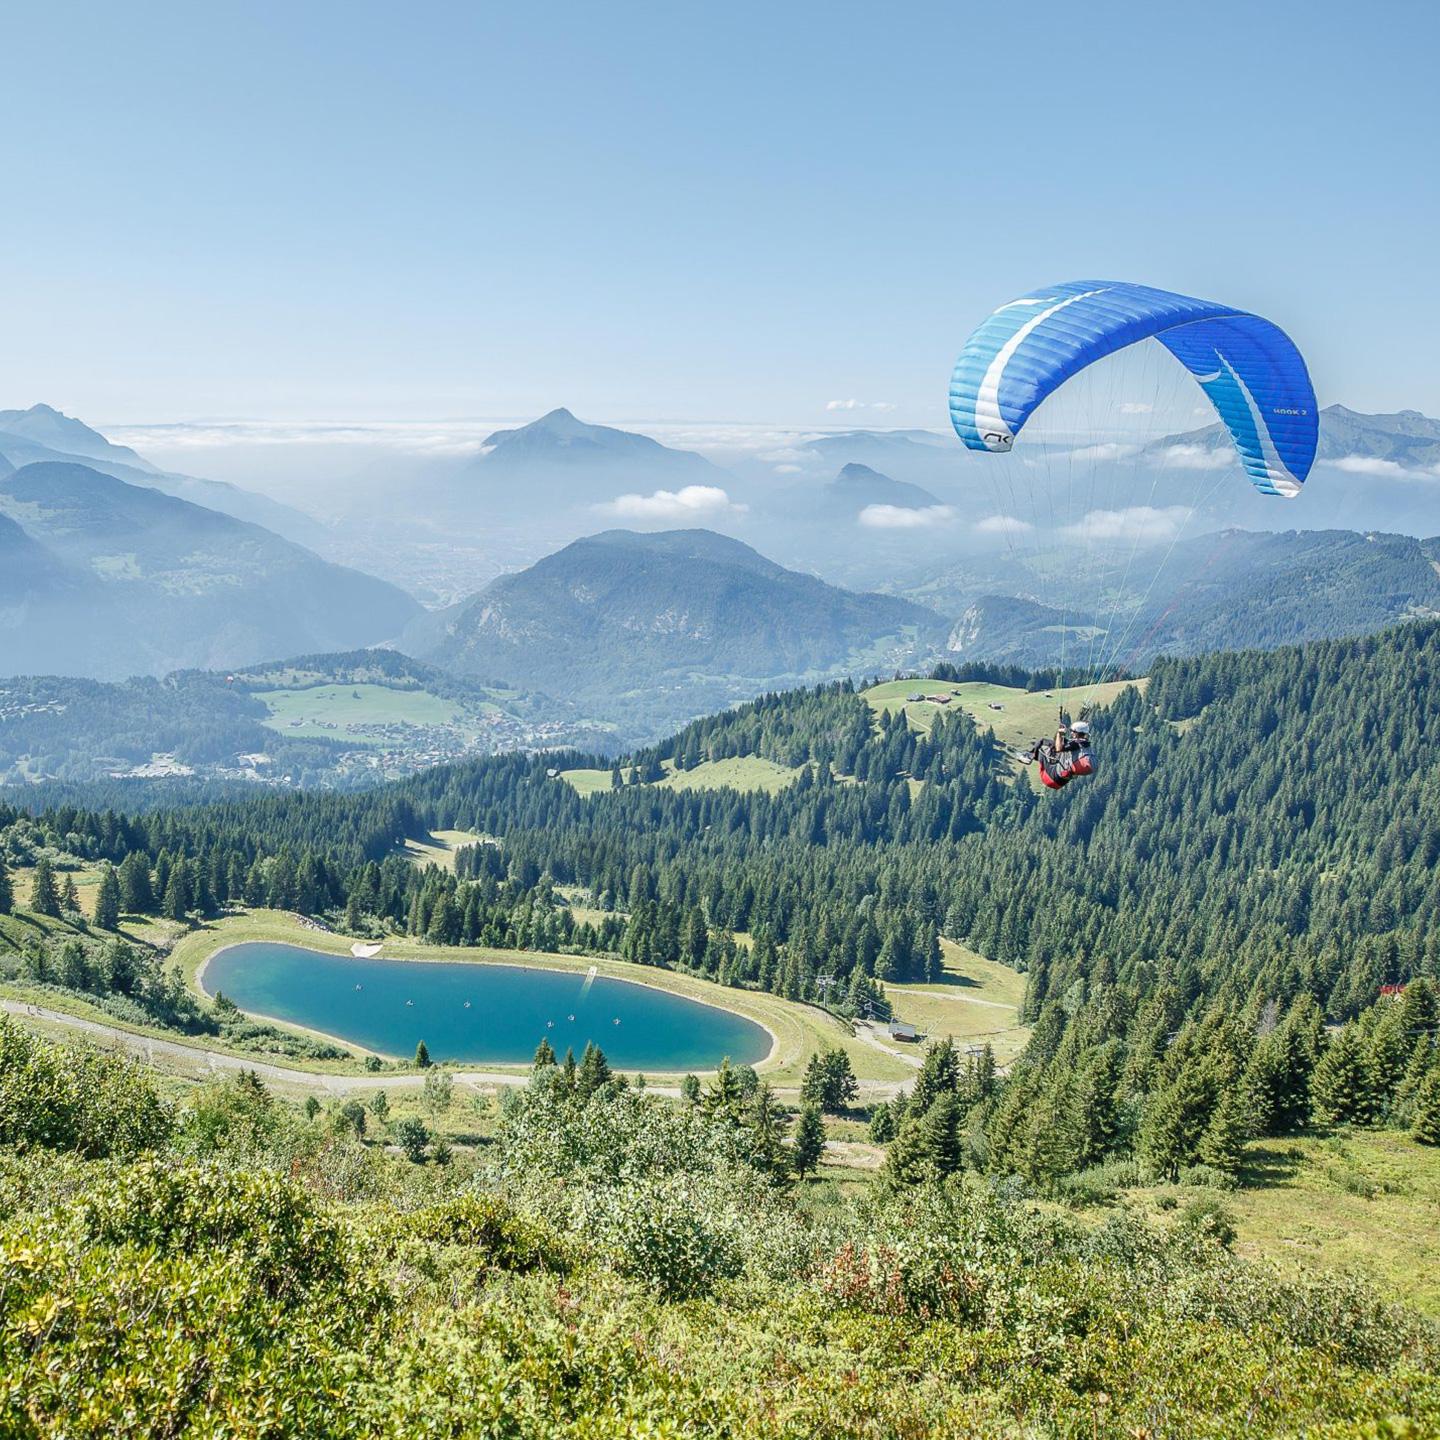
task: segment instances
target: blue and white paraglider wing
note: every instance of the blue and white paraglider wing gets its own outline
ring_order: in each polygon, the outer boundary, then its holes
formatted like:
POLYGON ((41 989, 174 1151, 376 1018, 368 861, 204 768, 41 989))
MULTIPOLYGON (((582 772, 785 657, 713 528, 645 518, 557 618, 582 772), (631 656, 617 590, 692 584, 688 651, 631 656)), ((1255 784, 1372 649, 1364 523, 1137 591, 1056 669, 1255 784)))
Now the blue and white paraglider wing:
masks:
POLYGON ((949 392, 953 427, 969 449, 996 452, 1010 451, 1030 415, 1052 392, 1085 367, 1121 349, 1149 338, 1158 339, 1193 375, 1212 402, 1255 486, 1266 495, 1296 496, 1313 463, 1318 437, 1318 417, 1313 388, 1303 358, 1285 332, 1261 317, 1212 302, 1125 282, 1073 281, 1039 290, 999 307, 970 337, 956 364, 949 392))

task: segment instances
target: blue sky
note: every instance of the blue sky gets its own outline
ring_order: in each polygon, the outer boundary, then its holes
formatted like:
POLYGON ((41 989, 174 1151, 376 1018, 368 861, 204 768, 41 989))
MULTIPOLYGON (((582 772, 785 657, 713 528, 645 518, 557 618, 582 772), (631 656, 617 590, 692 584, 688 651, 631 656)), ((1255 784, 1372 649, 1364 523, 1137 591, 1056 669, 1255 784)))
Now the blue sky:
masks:
POLYGON ((61 1, 9 16, 0 99, 0 406, 47 401, 98 420, 133 423, 223 416, 375 419, 530 414, 563 402, 588 418, 943 425, 947 372, 968 330, 998 302, 1046 281, 1081 276, 1131 278, 1256 308, 1286 326, 1309 356, 1322 401, 1440 413, 1440 178, 1433 147, 1440 132, 1440 6, 1425 3, 1133 4, 425 4, 75 5, 61 1))

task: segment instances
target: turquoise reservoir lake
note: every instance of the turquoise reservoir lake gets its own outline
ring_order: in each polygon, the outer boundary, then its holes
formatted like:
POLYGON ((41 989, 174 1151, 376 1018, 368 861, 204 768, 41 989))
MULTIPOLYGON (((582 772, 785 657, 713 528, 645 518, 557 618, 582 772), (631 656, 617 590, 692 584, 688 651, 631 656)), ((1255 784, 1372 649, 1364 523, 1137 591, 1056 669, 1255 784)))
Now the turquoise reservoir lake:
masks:
POLYGON ((592 1040, 617 1068, 639 1070, 693 1070, 714 1068, 727 1055, 736 1064, 758 1062, 770 1052, 770 1032, 740 1015, 645 985, 575 972, 491 963, 421 962, 354 958, 283 944, 255 942, 225 948, 210 959, 203 973, 204 989, 213 996, 218 990, 245 1011, 319 1030, 368 1049, 408 1059, 423 1038, 433 1059, 476 1064, 527 1064, 542 1038, 548 1038, 559 1057, 572 1047, 577 1057, 592 1040))

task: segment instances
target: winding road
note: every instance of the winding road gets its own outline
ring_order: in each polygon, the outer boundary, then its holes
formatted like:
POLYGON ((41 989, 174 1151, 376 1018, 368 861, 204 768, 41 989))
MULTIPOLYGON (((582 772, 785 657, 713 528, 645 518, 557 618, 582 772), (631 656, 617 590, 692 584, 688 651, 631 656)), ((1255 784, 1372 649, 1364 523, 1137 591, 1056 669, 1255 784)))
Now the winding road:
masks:
MULTIPOLYGON (((180 1041, 154 1037, 22 1001, 0 998, 0 1012, 59 1025, 126 1051, 153 1064, 159 1056, 182 1061, 211 1073, 251 1071, 272 1083, 342 1095, 380 1090, 390 1091, 422 1088, 424 1074, 387 1072, 361 1075, 326 1074, 283 1066, 180 1041)), ((525 1086, 528 1075, 480 1070, 452 1070, 456 1083, 476 1088, 525 1086)), ((858 1085, 863 1096, 876 1100, 892 1098, 901 1087, 895 1082, 861 1080, 858 1085)), ((651 1084, 646 1087, 655 1094, 679 1097, 679 1086, 651 1084)), ((776 1090, 785 1096, 799 1093, 793 1088, 776 1090)))

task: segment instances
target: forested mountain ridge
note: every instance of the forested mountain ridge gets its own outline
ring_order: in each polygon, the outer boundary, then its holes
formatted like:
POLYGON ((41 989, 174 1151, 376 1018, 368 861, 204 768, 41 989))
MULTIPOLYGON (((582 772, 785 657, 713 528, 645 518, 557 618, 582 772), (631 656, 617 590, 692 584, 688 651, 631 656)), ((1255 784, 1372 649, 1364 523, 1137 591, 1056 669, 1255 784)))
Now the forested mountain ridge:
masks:
POLYGON ((44 575, 46 583, 66 581, 62 596, 19 586, 0 615, 5 673, 65 670, 98 678, 118 678, 180 667, 241 664, 280 654, 389 640, 420 610, 415 601, 386 583, 327 562, 263 528, 82 465, 44 462, 25 466, 0 481, 0 516, 5 516, 57 562, 44 575))
POLYGON ((649 736, 694 714, 772 686, 900 663, 929 652, 945 634, 941 617, 905 600, 847 592, 808 575, 786 570, 742 543, 703 529, 642 534, 618 529, 576 541, 518 574, 503 577, 471 600, 418 621, 400 643, 425 659, 462 673, 495 676, 577 701, 592 713, 649 736))
POLYGON ((26 410, 0 410, 0 476, 27 465, 40 462, 84 465, 130 484, 152 489, 266 528, 298 544, 312 545, 323 536, 323 527, 309 515, 269 497, 223 482, 165 471, 126 446, 117 445, 92 427, 41 403, 26 410))
POLYGON ((961 572, 950 585, 941 577, 908 593, 933 605, 966 605, 949 639, 949 648, 965 657, 1033 665, 1054 664, 1062 654, 1108 656, 1134 670, 1147 667, 1154 657, 1275 646, 1368 633, 1401 620, 1440 615, 1440 540, 1342 530, 1266 532, 1229 530, 1142 552, 1070 581, 1067 595, 1037 581, 1028 599, 993 593, 966 599, 975 577, 961 572))

